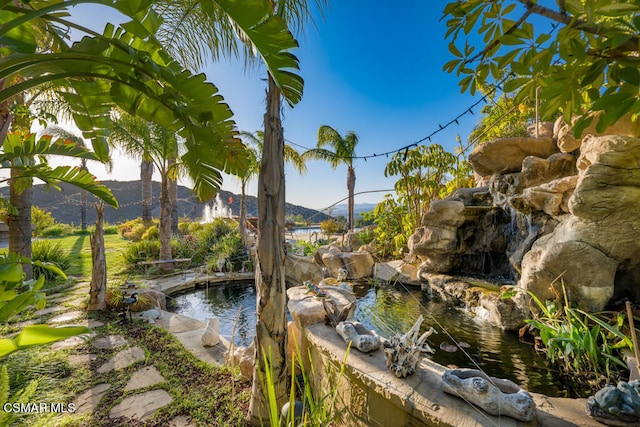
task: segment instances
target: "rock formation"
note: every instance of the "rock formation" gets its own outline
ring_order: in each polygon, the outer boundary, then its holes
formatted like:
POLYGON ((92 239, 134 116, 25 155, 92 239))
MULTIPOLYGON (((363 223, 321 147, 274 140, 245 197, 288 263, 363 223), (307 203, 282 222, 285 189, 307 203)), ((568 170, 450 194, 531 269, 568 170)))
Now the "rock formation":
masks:
POLYGON ((422 225, 409 240, 409 249, 421 259, 420 276, 426 282, 431 274, 467 274, 499 277, 535 294, 542 299, 553 298, 562 293, 561 286, 565 286, 571 299, 588 310, 601 310, 608 304, 624 296, 639 299, 640 293, 640 216, 640 123, 626 116, 602 134, 597 134, 593 126, 587 128, 580 138, 574 138, 572 127, 557 120, 552 137, 507 138, 480 145, 470 154, 469 161, 476 172, 488 186, 457 191, 445 200, 434 202, 423 218, 422 225))

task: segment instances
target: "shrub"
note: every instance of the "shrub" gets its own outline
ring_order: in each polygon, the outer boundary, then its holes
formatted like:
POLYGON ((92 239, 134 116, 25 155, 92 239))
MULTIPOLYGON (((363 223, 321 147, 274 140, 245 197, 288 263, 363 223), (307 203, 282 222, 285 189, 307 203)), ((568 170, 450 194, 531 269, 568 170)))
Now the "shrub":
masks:
POLYGON ((51 212, 43 210, 37 206, 33 205, 31 211, 31 221, 33 225, 33 235, 37 237, 42 236, 41 232, 49 227, 54 226, 55 222, 51 212))
POLYGON ((157 226, 151 226, 144 231, 140 237, 140 240, 158 240, 159 238, 159 230, 157 226))
POLYGON ((60 237, 65 236, 71 234, 71 226, 64 224, 55 224, 44 229, 38 234, 42 237, 60 237))
POLYGON ((105 225, 103 230, 105 235, 113 235, 118 234, 119 230, 119 227, 116 225, 105 225))
MULTIPOLYGON (((68 270, 72 263, 80 258, 76 253, 75 255, 62 249, 59 243, 49 240, 37 240, 32 243, 32 260, 56 264, 62 271, 68 270)), ((34 265, 33 269, 35 278, 43 274, 46 280, 52 280, 57 277, 54 273, 42 267, 34 265)))
POLYGON ((121 253, 124 261, 129 267, 132 270, 136 270, 141 271, 145 268, 136 264, 140 261, 149 260, 155 260, 159 259, 160 249, 160 243, 156 240, 143 240, 145 241, 136 242, 129 245, 126 250, 121 253))

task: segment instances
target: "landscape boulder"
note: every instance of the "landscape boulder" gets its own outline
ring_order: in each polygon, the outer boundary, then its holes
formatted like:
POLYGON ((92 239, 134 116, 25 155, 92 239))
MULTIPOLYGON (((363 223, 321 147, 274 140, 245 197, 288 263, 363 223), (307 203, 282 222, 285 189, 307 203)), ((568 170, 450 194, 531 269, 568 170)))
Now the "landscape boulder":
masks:
POLYGON ((474 171, 483 176, 521 171, 523 161, 526 157, 531 156, 542 158, 546 158, 559 151, 553 139, 549 137, 513 137, 498 139, 484 143, 476 147, 469 155, 469 162, 474 171))

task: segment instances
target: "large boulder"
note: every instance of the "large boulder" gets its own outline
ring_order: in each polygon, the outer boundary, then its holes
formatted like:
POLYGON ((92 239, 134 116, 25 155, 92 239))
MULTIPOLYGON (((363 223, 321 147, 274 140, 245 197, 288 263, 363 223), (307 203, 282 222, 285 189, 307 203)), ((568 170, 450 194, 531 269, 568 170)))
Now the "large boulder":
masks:
POLYGON ((521 185, 525 188, 539 185, 560 178, 576 174, 576 158, 572 155, 564 153, 557 153, 552 155, 547 159, 543 159, 533 156, 529 156, 524 159, 522 164, 521 181, 521 185))
POLYGON ((602 133, 597 133, 596 128, 598 117, 596 115, 590 125, 586 127, 577 139, 574 135, 574 125, 579 117, 575 117, 570 124, 565 123, 562 117, 558 118, 554 125, 554 135, 556 136, 558 148, 564 153, 570 153, 580 148, 584 138, 590 135, 594 136, 607 135, 616 135, 623 136, 640 137, 640 120, 634 118, 633 114, 627 114, 622 117, 614 124, 610 126, 602 133))
MULTIPOLYGON (((306 287, 302 286, 289 288, 287 291, 288 301, 287 306, 290 313, 297 326, 301 329, 313 324, 325 322, 325 310, 322 299, 317 298, 310 293, 306 287)), ((355 309, 355 303, 356 299, 355 294, 339 287, 329 286, 321 288, 327 293, 329 298, 335 302, 337 309, 341 310, 350 305, 350 312, 347 318, 352 317, 355 309)))
POLYGON ((342 252, 342 258, 343 264, 347 271, 347 280, 357 280, 371 277, 375 262, 372 256, 369 252, 342 252))
POLYGON ((523 259, 521 285, 542 298, 550 298, 562 292, 560 285, 564 283, 572 298, 589 310, 602 310, 616 291, 616 281, 627 272, 632 275, 640 268, 640 195, 640 139, 626 136, 588 136, 582 141, 581 154, 577 161, 578 175, 575 188, 567 204, 570 214, 560 217, 560 222, 550 234, 539 239, 523 259), (555 284, 555 291, 550 290, 551 283, 555 284))
POLYGON ((314 257, 308 256, 302 256, 287 254, 285 261, 285 277, 287 282, 298 285, 303 283, 304 281, 309 280, 316 281, 322 278, 322 274, 320 266, 315 262, 314 257))
POLYGON ((578 176, 570 176, 551 181, 547 183, 525 189, 522 196, 523 201, 534 210, 540 210, 551 216, 556 216, 562 213, 569 213, 568 203, 573 193, 578 181, 578 176))
POLYGON ((512 138, 503 138, 488 142, 478 146, 469 155, 469 162, 475 172, 482 176, 515 172, 519 172, 522 167, 522 163, 525 158, 529 156, 533 156, 541 158, 546 158, 559 151, 553 139, 549 137, 536 138, 528 137, 514 137, 512 138))

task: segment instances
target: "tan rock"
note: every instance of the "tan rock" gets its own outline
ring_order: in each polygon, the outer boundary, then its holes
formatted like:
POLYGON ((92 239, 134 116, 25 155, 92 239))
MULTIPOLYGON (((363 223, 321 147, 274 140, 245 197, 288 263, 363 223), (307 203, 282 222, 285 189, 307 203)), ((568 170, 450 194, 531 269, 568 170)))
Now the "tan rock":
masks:
POLYGON ((76 414, 80 415, 92 412, 106 392, 108 391, 112 384, 103 383, 95 386, 79 395, 75 400, 76 414))
POLYGON ((315 261, 314 257, 308 256, 299 256, 291 254, 287 254, 285 261, 285 275, 287 282, 297 285, 302 284, 305 280, 319 281, 322 277, 321 267, 315 261))
POLYGON ((342 261, 347 271, 347 279, 352 280, 356 280, 371 277, 373 267, 375 263, 371 254, 367 252, 342 252, 342 261))
POLYGON ((574 135, 574 130, 573 126, 579 117, 574 118, 571 125, 565 123, 561 116, 555 123, 554 128, 554 133, 556 136, 558 146, 561 152, 568 153, 580 148, 584 138, 589 135, 614 135, 636 137, 640 136, 640 120, 633 120, 633 114, 627 114, 622 117, 614 124, 610 126, 601 134, 596 131, 597 117, 595 117, 591 124, 585 128, 578 139, 574 135))
POLYGON ((554 180, 548 183, 525 189, 522 197, 525 202, 535 210, 541 210, 552 216, 556 216, 562 213, 564 207, 564 213, 568 213, 567 201, 572 195, 578 181, 578 176, 571 176, 554 180))
POLYGON ((541 138, 521 137, 515 137, 513 138, 505 138, 499 139, 485 143, 475 148, 469 155, 469 162, 475 172, 482 176, 515 172, 520 172, 522 165, 522 161, 528 156, 533 156, 542 158, 546 158, 559 151, 552 138, 546 137, 541 138))
POLYGON ((574 175, 577 173, 576 166, 576 158, 572 155, 564 153, 555 153, 547 159, 543 159, 531 156, 525 158, 522 164, 521 181, 522 187, 526 188, 534 186, 567 176, 574 175))
MULTIPOLYGON (((287 291, 288 301, 287 306, 292 317, 299 327, 303 328, 316 323, 324 323, 325 319, 325 310, 321 299, 316 298, 307 292, 307 288, 302 286, 289 288, 287 291)), ((350 318, 352 317, 355 306, 356 297, 353 293, 337 287, 332 286, 323 288, 331 299, 336 303, 338 309, 342 309, 350 304, 352 305, 350 318)))

